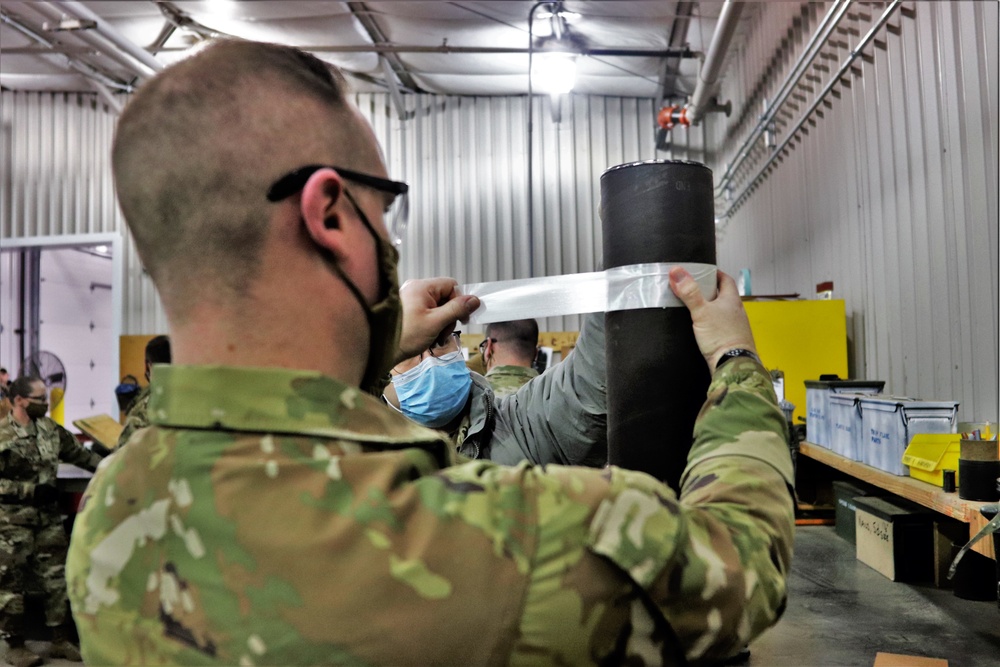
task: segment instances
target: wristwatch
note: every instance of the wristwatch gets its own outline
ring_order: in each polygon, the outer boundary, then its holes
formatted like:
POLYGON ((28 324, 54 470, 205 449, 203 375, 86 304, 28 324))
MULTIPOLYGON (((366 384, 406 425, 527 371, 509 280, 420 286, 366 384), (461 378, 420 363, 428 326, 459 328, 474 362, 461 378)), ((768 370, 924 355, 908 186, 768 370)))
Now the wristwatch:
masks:
POLYGON ((717 363, 715 368, 717 370, 725 363, 732 359, 742 357, 750 358, 760 364, 762 363, 758 355, 754 352, 750 350, 741 348, 736 348, 727 351, 722 354, 717 363))

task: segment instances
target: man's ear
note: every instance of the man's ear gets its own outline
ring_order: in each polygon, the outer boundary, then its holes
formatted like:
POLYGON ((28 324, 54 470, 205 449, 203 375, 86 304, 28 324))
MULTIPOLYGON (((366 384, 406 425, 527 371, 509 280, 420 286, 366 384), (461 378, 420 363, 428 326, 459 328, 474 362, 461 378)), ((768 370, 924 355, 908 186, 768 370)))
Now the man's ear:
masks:
POLYGON ((333 169, 320 169, 309 178, 301 193, 300 203, 301 213, 307 232, 315 243, 331 252, 334 257, 338 259, 344 254, 345 244, 342 232, 343 225, 344 199, 343 181, 333 169))

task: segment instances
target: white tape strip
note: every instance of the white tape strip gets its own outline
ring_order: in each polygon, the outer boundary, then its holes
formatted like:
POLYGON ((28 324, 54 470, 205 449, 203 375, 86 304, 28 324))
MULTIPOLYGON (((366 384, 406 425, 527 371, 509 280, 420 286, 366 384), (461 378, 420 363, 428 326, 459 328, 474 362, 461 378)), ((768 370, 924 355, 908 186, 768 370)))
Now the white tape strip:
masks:
POLYGON ((670 288, 668 274, 672 267, 681 266, 691 273, 707 299, 714 299, 717 291, 716 265, 696 263, 654 263, 624 266, 599 272, 461 285, 460 292, 480 297, 481 306, 470 318, 471 323, 487 323, 532 318, 539 318, 588 313, 650 308, 683 307, 670 288))

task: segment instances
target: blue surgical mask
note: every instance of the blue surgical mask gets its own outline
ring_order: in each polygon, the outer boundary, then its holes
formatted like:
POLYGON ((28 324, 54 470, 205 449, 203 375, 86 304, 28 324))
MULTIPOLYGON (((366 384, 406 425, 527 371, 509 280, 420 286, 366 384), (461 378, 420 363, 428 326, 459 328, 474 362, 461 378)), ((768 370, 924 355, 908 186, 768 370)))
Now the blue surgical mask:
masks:
POLYGON ((437 357, 429 357, 423 360, 415 367, 392 378, 402 413, 412 420, 427 427, 436 428, 448 424, 460 413, 468 400, 472 379, 460 350, 437 357))

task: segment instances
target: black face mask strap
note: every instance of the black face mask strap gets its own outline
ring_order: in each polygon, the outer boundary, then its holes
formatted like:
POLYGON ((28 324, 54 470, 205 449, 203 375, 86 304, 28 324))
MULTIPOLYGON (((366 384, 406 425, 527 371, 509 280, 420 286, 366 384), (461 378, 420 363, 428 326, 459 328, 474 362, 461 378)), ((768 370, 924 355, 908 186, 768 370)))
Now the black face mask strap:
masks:
POLYGON ((381 301, 389 296, 389 289, 388 278, 381 269, 382 261, 382 247, 386 242, 380 238, 367 217, 359 206, 354 198, 346 188, 343 191, 345 196, 352 205, 360 219, 365 226, 375 242, 376 248, 376 260, 379 267, 379 289, 377 301, 381 301))
MULTIPOLYGON (((348 277, 342 269, 339 263, 330 250, 312 240, 316 250, 327 264, 331 270, 336 273, 358 302, 367 316, 371 316, 371 308, 367 303, 357 286, 348 277)), ((371 228, 372 227, 345 188, 344 193, 352 204, 362 221, 371 233, 371 228)))

